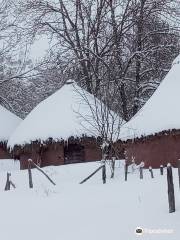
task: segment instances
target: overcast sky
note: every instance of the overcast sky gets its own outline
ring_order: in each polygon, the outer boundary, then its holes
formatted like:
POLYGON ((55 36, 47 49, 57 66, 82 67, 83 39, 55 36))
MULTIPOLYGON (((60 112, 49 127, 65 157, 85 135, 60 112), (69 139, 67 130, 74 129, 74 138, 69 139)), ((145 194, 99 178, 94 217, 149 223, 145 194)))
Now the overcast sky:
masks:
POLYGON ((42 38, 38 40, 32 45, 30 53, 30 57, 33 61, 34 60, 41 58, 46 54, 46 50, 48 50, 49 46, 48 39, 44 36, 42 36, 42 38))

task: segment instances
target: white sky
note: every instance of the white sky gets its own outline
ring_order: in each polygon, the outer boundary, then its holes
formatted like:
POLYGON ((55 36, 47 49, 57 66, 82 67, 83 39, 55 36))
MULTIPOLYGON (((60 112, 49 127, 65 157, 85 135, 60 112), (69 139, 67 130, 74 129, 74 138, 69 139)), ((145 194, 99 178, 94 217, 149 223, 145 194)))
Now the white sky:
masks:
POLYGON ((38 40, 32 45, 30 53, 30 58, 34 61, 41 58, 46 54, 46 49, 47 51, 49 47, 49 43, 47 38, 43 36, 42 38, 38 40))

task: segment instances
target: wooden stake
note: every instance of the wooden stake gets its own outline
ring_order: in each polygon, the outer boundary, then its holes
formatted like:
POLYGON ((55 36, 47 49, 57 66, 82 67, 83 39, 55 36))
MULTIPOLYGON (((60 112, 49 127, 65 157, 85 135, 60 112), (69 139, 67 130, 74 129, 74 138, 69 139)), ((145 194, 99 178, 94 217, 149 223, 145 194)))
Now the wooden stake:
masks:
POLYGON ((30 158, 28 161, 28 170, 29 184, 29 188, 33 188, 32 174, 31 168, 31 164, 32 160, 30 158))
POLYGON ((3 190, 8 191, 10 190, 10 178, 11 174, 7 172, 7 181, 6 182, 5 189, 3 190))
POLYGON ((111 163, 112 165, 112 169, 111 178, 114 178, 115 164, 115 158, 113 156, 111 161, 113 161, 111 163))
POLYGON ((92 177, 94 175, 101 169, 104 167, 102 166, 101 166, 98 168, 91 174, 83 180, 79 183, 82 184, 92 177))
POLYGON ((102 166, 102 178, 103 184, 106 184, 106 169, 105 160, 102 166))
POLYGON ((152 167, 149 167, 149 170, 151 174, 151 178, 154 178, 152 167))
POLYGON ((54 181, 42 170, 39 166, 32 161, 32 159, 27 160, 30 161, 33 166, 38 170, 45 176, 46 176, 47 179, 54 185, 56 185, 54 181))
POLYGON ((169 209, 169 213, 175 212, 175 203, 174 188, 173 179, 172 168, 170 164, 168 164, 167 167, 167 179, 168 191, 168 195, 169 209))
POLYGON ((128 165, 126 161, 125 163, 125 181, 127 181, 128 169, 128 165))
POLYGON ((143 167, 141 167, 139 168, 140 174, 140 179, 143 179, 143 167))
POLYGON ((160 174, 163 175, 163 169, 164 171, 163 165, 160 165, 160 174))

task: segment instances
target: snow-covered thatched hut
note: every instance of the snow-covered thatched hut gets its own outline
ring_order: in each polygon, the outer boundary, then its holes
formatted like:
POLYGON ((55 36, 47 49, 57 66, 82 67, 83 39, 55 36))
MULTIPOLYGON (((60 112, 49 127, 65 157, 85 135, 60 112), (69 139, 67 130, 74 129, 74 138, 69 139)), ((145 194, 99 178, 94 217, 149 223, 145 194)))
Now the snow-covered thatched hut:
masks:
POLYGON ((142 161, 145 162, 145 166, 159 167, 161 164, 165 165, 169 162, 176 167, 177 161, 180 157, 180 109, 179 105, 180 101, 180 56, 178 56, 173 63, 171 69, 162 82, 158 88, 147 102, 137 114, 127 123, 122 127, 120 135, 120 139, 126 143, 125 151, 125 155, 128 161, 135 160, 136 164, 142 161))
MULTIPOLYGON (((35 162, 41 166, 56 165, 86 161, 94 161, 101 160, 100 136, 98 130, 98 125, 93 116, 92 112, 102 111, 102 104, 92 95, 78 86, 74 81, 68 81, 62 88, 36 106, 32 111, 19 126, 9 140, 8 145, 19 158, 20 159, 21 169, 27 168, 27 162, 28 158, 32 158, 35 162)), ((115 113, 111 112, 111 118, 116 118, 117 123, 118 118, 115 113)))
POLYGON ((7 148, 7 142, 10 136, 19 124, 21 121, 21 119, 14 114, 9 111, 3 107, 1 105, 0 108, 0 159, 6 159, 11 158, 11 156, 7 148))

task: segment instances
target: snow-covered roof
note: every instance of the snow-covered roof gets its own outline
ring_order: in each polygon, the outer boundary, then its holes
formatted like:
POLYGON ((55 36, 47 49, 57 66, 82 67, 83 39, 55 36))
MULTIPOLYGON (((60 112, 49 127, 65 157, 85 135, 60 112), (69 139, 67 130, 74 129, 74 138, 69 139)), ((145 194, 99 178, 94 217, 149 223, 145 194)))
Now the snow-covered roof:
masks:
MULTIPOLYGON (((8 146, 12 147, 15 145, 23 145, 32 141, 38 140, 42 141, 46 141, 48 138, 52 138, 56 141, 63 139, 66 140, 72 136, 77 137, 81 137, 82 135, 91 136, 99 136, 99 133, 96 128, 96 123, 92 117, 92 109, 95 109, 95 105, 99 107, 99 111, 101 110, 101 106, 100 101, 95 98, 90 94, 86 91, 81 88, 74 82, 66 84, 60 89, 52 95, 43 101, 32 110, 25 119, 18 127, 11 137, 8 142, 8 146)), ((114 113, 112 113, 113 117, 116 116, 117 120, 120 118, 114 113)))
POLYGON ((180 54, 174 61, 172 65, 171 69, 166 76, 157 89, 151 97, 137 114, 127 123, 121 128, 120 137, 121 140, 125 140, 132 139, 139 137, 151 135, 163 131, 175 129, 180 129, 180 105, 179 107, 180 99, 180 54))
POLYGON ((19 125, 22 120, 14 114, 9 111, 0 105, 0 141, 7 141, 12 133, 13 133, 17 126, 19 125))

